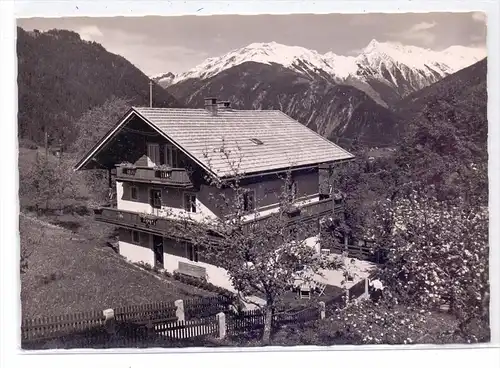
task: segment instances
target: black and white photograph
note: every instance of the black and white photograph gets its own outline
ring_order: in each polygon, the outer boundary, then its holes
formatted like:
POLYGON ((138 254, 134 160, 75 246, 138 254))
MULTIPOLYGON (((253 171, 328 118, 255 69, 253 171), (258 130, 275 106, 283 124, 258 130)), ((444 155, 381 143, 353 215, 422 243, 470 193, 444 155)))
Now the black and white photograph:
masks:
POLYGON ((232 348, 316 346, 406 346, 464 344, 472 346, 491 342, 489 161, 488 148, 488 80, 487 13, 479 11, 448 12, 217 15, 81 17, 19 17, 16 21, 18 192, 20 347, 24 352, 71 349, 232 348))

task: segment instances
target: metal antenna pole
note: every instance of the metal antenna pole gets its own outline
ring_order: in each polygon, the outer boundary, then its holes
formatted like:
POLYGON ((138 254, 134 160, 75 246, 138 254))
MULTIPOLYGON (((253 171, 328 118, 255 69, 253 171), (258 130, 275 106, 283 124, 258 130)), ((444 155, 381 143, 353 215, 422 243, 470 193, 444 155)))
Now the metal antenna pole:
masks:
POLYGON ((150 91, 150 108, 154 107, 153 106, 153 102, 152 101, 153 97, 152 92, 153 84, 152 80, 149 81, 150 91))

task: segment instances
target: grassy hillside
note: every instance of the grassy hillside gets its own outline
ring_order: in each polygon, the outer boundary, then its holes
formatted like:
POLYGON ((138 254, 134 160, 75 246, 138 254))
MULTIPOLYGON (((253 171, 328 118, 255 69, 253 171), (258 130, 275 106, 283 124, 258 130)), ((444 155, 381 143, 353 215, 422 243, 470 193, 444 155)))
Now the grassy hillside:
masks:
POLYGON ((20 215, 21 247, 29 253, 27 273, 21 275, 21 300, 23 318, 32 318, 42 316, 68 314, 131 305, 143 304, 161 301, 172 301, 181 298, 191 298, 197 296, 206 296, 210 293, 184 285, 174 280, 163 280, 127 262, 110 248, 105 246, 106 241, 111 234, 111 227, 94 222, 91 217, 69 217, 76 225, 74 231, 56 227, 45 222, 51 218, 34 218, 29 215, 20 215))

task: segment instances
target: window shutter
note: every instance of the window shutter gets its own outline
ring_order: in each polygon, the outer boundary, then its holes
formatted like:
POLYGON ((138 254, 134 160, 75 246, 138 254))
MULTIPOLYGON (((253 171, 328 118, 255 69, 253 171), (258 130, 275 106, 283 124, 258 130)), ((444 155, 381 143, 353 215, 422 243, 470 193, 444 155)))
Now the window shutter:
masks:
POLYGON ((170 147, 168 144, 165 144, 164 147, 165 156, 164 161, 166 165, 171 166, 172 166, 171 161, 172 163, 172 159, 170 147))
POLYGON ((161 164, 160 163, 160 153, 159 144, 148 144, 147 154, 148 156, 148 166, 152 166, 161 164))
POLYGON ((172 146, 172 166, 173 168, 177 168, 178 166, 178 152, 177 148, 172 146))

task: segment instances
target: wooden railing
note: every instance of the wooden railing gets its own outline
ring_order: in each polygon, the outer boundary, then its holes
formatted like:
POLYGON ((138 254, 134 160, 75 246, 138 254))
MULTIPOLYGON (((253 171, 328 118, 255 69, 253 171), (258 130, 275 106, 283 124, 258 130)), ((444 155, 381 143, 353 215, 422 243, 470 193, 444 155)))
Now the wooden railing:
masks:
POLYGON ((116 172, 116 180, 150 183, 154 183, 182 187, 192 187, 193 184, 189 175, 185 168, 175 168, 161 169, 143 166, 133 166, 129 167, 123 166, 118 166, 116 172))
MULTIPOLYGON (((140 230, 164 236, 183 237, 178 235, 182 235, 181 227, 179 227, 180 220, 172 219, 148 214, 144 214, 107 207, 105 207, 94 210, 96 220, 116 225, 140 230)), ((299 208, 300 212, 297 216, 288 218, 288 224, 307 223, 317 220, 319 218, 342 210, 342 204, 336 204, 330 199, 310 203, 299 208)), ((245 225, 249 227, 254 224, 258 224, 262 221, 263 222, 272 215, 262 216, 250 221, 245 225)))
MULTIPOLYGON (((332 198, 328 198, 316 202, 312 202, 301 206, 296 208, 297 212, 297 216, 290 216, 288 220, 290 224, 295 223, 306 223, 317 219, 324 216, 332 215, 336 213, 340 213, 343 209, 343 203, 336 203, 332 198)), ((272 213, 267 215, 258 217, 255 219, 249 221, 249 223, 257 223, 263 221, 272 216, 272 213)))

